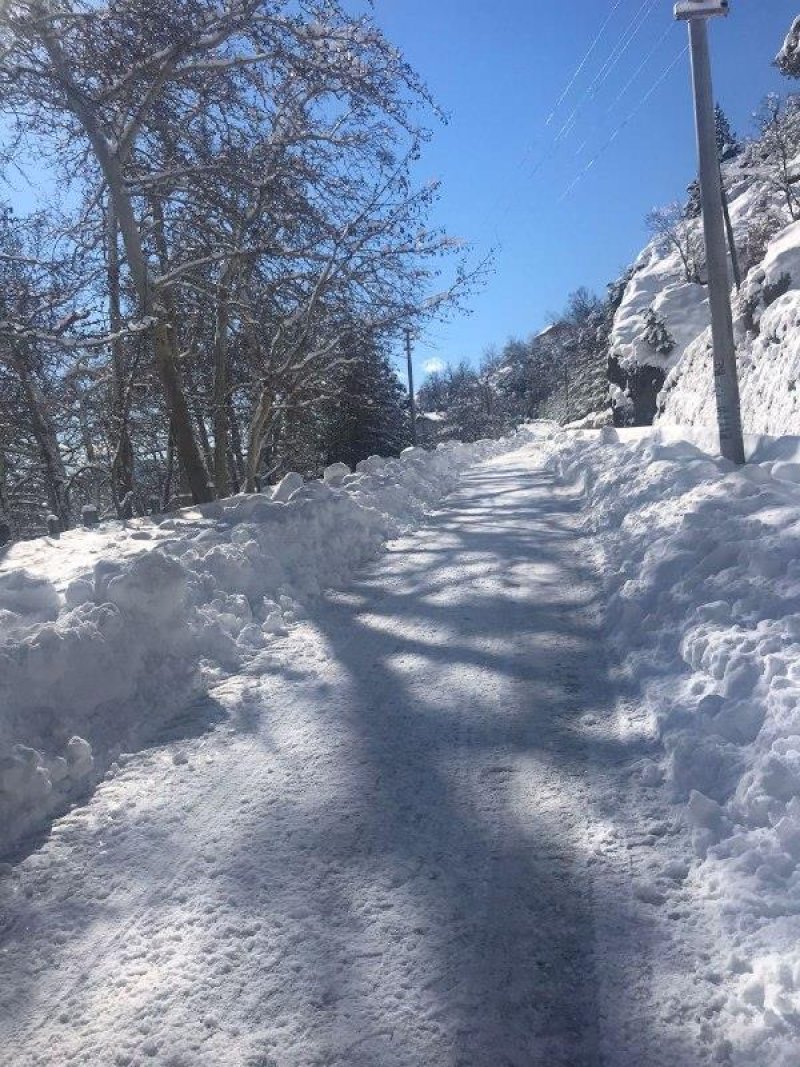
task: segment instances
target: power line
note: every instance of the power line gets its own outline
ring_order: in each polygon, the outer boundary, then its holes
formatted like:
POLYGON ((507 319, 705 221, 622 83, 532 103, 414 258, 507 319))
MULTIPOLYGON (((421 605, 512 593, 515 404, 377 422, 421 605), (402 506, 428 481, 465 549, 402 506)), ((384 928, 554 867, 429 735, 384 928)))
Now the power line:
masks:
POLYGON ((643 2, 598 72, 593 80, 581 95, 572 111, 563 125, 556 135, 556 141, 560 141, 567 136, 574 126, 578 116, 586 103, 594 98, 627 51, 643 25, 657 0, 643 0, 643 2))
MULTIPOLYGON (((579 97, 575 106, 562 127, 555 136, 548 150, 536 161, 528 177, 533 178, 557 152, 560 144, 572 131, 585 101, 593 99, 599 84, 598 80, 605 74, 609 74, 621 57, 632 39, 631 30, 638 27, 639 20, 645 12, 645 8, 657 0, 643 0, 642 4, 624 28, 609 54, 592 80, 579 97)), ((614 15, 624 0, 616 0, 613 7, 567 85, 546 121, 545 126, 549 127, 560 105, 566 97, 598 45, 614 15)), ((521 161, 522 166, 526 165, 536 146, 532 145, 525 153, 521 161)))
POLYGON ((552 109, 546 121, 545 125, 549 127, 558 109, 564 101, 580 76, 600 42, 614 16, 624 0, 616 0, 612 8, 576 69, 552 109))
MULTIPOLYGON (((575 128, 584 105, 594 98, 599 90, 625 55, 647 19, 657 0, 643 0, 632 16, 624 26, 610 52, 590 83, 581 94, 575 106, 559 132, 527 173, 531 181, 559 152, 563 143, 575 128)), ((614 131, 606 144, 597 152, 559 200, 560 203, 595 164, 644 105, 671 71, 678 58, 662 74, 643 99, 614 131)), ((560 96, 547 120, 548 125, 569 93, 597 47, 613 17, 622 4, 622 0, 616 0, 584 56, 560 96)), ((671 23, 617 95, 607 113, 612 112, 658 50, 671 28, 671 23)), ((590 133, 582 139, 575 156, 578 160, 592 137, 590 133)), ((511 209, 511 196, 508 188, 504 195, 505 205, 502 211, 503 219, 511 209)), ((533 149, 533 145, 519 164, 524 167, 533 149)))
POLYGON ((688 46, 684 46, 678 55, 672 60, 639 103, 616 128, 604 144, 598 149, 593 157, 575 177, 559 198, 559 203, 563 202, 586 176, 610 147, 611 147, 618 137, 642 109, 676 66, 688 52, 688 46))
POLYGON ((647 54, 635 72, 621 90, 609 107, 608 112, 609 114, 625 95, 651 60, 659 50, 661 46, 673 29, 673 24, 671 21, 665 28, 662 34, 652 48, 647 54))
MULTIPOLYGON (((666 39, 673 29, 674 22, 670 22, 632 75, 608 107, 605 115, 612 115, 617 104, 622 100, 628 91, 659 50, 666 39)), ((591 139, 591 133, 589 133, 575 151, 575 157, 579 159, 591 139)))
POLYGON ((640 11, 638 16, 628 35, 621 44, 620 50, 601 78, 598 89, 604 85, 612 72, 617 66, 630 47, 649 18, 654 7, 658 0, 645 0, 645 3, 640 11))

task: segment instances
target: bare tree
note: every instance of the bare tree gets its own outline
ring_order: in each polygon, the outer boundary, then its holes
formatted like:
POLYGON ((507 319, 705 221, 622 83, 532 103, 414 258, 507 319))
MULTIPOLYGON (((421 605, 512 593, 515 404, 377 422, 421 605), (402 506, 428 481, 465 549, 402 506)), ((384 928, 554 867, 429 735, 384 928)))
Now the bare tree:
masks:
POLYGON ((694 220, 687 218, 684 206, 680 202, 676 201, 662 207, 654 209, 646 215, 646 225, 662 252, 673 250, 678 254, 680 260, 685 281, 701 285, 701 269, 703 262, 703 244, 699 228, 694 220))
MULTIPOLYGON (((12 491, 37 493, 31 452, 56 451, 50 482, 66 482, 66 509, 80 497, 101 498, 119 516, 173 499, 179 487, 198 502, 246 484, 252 489, 273 462, 290 420, 332 402, 360 352, 380 353, 403 328, 441 315, 465 296, 485 268, 459 263, 458 244, 426 224, 436 187, 413 188, 412 169, 427 134, 417 116, 433 113, 427 90, 368 18, 353 18, 331 0, 166 0, 157 10, 132 0, 18 0, 0 10, 0 105, 15 133, 7 154, 22 164, 34 152, 68 193, 69 214, 48 208, 48 238, 70 258, 70 282, 48 316, 8 312, 6 361, 0 365, 0 403, 7 403, 23 433, 18 447, 0 432, 12 491), (456 265, 444 281, 438 275, 448 260, 456 265), (51 433, 31 407, 52 421, 51 433)), ((47 263, 39 280, 54 292, 55 263, 47 263)))
POLYGON ((759 145, 762 156, 768 162, 773 185, 781 194, 790 217, 794 221, 800 220, 800 196, 797 191, 800 180, 800 169, 795 162, 800 145, 800 97, 791 96, 784 101, 776 94, 770 94, 763 101, 756 117, 761 136, 759 145))

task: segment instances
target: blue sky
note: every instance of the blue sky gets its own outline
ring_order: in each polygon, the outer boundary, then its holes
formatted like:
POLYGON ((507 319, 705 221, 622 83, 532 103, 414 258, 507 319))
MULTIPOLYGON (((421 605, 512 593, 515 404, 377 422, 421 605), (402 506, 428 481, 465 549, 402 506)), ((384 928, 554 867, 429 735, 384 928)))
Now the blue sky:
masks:
MULTIPOLYGON (((570 291, 583 284, 601 291, 632 259, 647 239, 643 219, 649 208, 681 196, 696 170, 688 59, 684 54, 646 98, 686 43, 686 28, 672 20, 672 0, 618 0, 588 0, 498 0, 375 0, 375 19, 426 81, 451 122, 437 129, 421 163, 420 178, 437 177, 444 183, 436 220, 483 252, 497 248, 497 271, 473 304, 474 314, 432 328, 414 357, 420 376, 431 359, 477 361, 489 344, 501 345, 510 336, 525 336, 547 324, 549 311, 560 309, 570 291), (636 35, 593 95, 586 93, 639 12, 646 14, 636 35), (553 107, 605 19, 613 10, 611 21, 576 83, 547 126, 553 107), (565 190, 624 120, 637 111, 584 179, 564 198, 565 190), (574 124, 553 155, 553 140, 578 105, 574 124)), ((711 34, 717 96, 739 133, 750 133, 752 113, 765 92, 791 86, 769 65, 799 8, 796 0, 732 0, 730 19, 714 21, 711 34)))

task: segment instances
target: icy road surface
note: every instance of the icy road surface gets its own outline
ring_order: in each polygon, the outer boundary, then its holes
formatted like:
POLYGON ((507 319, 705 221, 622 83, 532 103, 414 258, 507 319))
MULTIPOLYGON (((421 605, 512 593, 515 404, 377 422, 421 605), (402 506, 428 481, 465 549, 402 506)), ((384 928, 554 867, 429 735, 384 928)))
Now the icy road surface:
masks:
POLYGON ((128 759, 86 805, 57 822, 51 837, 0 880, 0 1061, 5 1065, 246 1065, 250 1067, 612 1067, 705 1062, 689 1043, 688 1004, 674 993, 688 969, 654 897, 634 888, 640 854, 665 825, 640 842, 650 813, 627 773, 645 742, 614 735, 613 700, 598 622, 599 577, 573 505, 538 468, 532 448, 477 467, 421 531, 399 542, 355 584, 312 609, 309 618, 176 723, 154 748, 128 759))

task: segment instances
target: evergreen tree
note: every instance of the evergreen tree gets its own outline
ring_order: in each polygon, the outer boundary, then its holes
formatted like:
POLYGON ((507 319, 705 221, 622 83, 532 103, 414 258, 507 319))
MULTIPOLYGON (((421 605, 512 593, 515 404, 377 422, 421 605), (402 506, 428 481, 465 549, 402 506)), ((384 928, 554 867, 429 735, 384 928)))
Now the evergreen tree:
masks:
POLYGON ((688 195, 688 199, 684 209, 684 218, 688 220, 699 218, 702 216, 702 210, 701 193, 699 180, 694 179, 687 188, 688 195))
POLYGON ((734 158, 741 153, 742 149, 741 143, 732 128, 728 119, 721 106, 717 103, 715 110, 716 142, 720 161, 724 162, 734 158))
POLYGON ((779 53, 774 63, 784 75, 791 78, 800 78, 800 15, 794 21, 779 53))
POLYGON ((396 456, 411 442, 407 394, 386 354, 367 342, 345 368, 334 397, 329 404, 325 422, 324 465, 342 461, 352 468, 370 455, 396 456))
POLYGON ((663 319, 656 312, 651 306, 645 314, 645 326, 644 337, 649 346, 659 355, 668 355, 676 348, 676 342, 669 332, 663 319))
POLYGON ((447 378, 444 371, 435 371, 427 375, 417 393, 417 404, 419 412, 430 413, 444 412, 448 404, 449 392, 447 378))

